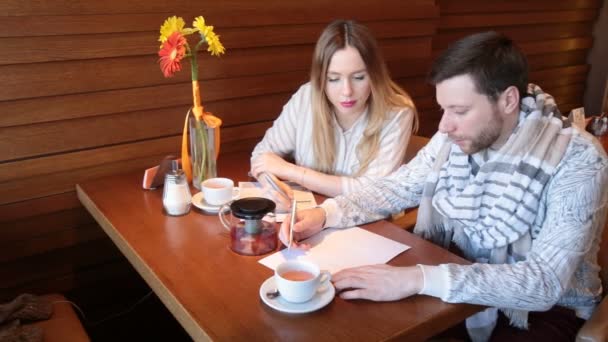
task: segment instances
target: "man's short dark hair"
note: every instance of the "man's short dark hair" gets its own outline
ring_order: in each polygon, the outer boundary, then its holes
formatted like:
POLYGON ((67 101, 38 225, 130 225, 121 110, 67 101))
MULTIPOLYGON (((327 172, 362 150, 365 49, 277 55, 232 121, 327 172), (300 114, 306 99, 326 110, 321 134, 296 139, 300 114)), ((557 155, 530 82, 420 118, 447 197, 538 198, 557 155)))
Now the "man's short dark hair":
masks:
POLYGON ((436 60, 433 64, 429 76, 429 80, 431 84, 435 85, 447 79, 461 75, 468 74, 472 77, 478 92, 487 96, 493 101, 497 100, 500 93, 510 86, 515 86, 519 91, 520 97, 524 97, 527 91, 528 77, 528 67, 526 58, 513 41, 504 35, 493 31, 489 31, 468 36, 451 44, 436 60))

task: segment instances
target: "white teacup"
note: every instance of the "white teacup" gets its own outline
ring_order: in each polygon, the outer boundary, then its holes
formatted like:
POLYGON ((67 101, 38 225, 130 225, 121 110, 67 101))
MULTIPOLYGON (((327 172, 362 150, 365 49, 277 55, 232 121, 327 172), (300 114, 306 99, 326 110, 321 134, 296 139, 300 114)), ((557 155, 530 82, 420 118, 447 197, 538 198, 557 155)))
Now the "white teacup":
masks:
POLYGON ((206 180, 201 183, 201 187, 203 194, 205 202, 211 205, 219 206, 224 204, 232 200, 233 196, 234 187, 234 183, 231 179, 225 178, 211 178, 206 180))
POLYGON ((289 302, 296 303, 302 303, 311 300, 314 296, 318 289, 324 286, 330 286, 331 274, 327 271, 321 271, 317 265, 311 262, 295 260, 292 260, 281 263, 275 270, 275 282, 282 298, 289 302))

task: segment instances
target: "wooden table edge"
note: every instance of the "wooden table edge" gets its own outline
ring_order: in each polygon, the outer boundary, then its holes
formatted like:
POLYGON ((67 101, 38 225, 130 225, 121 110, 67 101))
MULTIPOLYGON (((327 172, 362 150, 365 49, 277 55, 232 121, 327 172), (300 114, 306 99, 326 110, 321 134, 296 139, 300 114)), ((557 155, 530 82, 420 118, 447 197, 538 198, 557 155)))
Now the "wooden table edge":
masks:
POLYGON ((136 251, 129 245, 115 228, 89 197, 79 184, 75 184, 78 198, 82 204, 94 218, 117 247, 130 262, 140 275, 147 282, 158 297, 185 329, 193 340, 198 341, 209 341, 213 340, 209 336, 200 326, 191 315, 170 292, 163 284, 151 268, 146 265, 136 251))

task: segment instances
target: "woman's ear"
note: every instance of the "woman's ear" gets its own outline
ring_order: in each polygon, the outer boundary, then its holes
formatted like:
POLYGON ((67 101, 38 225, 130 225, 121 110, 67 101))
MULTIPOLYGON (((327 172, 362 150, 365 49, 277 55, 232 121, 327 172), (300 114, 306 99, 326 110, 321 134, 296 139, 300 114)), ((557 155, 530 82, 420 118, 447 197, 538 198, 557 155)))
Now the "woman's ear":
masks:
POLYGON ((519 91, 516 86, 510 86, 506 88, 500 96, 500 102, 504 113, 519 113, 520 100, 520 96, 519 91))

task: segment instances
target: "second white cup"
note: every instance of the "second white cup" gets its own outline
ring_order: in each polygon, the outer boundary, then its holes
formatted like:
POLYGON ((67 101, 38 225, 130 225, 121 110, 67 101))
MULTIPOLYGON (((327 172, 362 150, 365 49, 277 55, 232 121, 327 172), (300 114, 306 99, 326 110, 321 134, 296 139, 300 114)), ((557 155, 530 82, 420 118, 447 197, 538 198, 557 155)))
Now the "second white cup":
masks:
POLYGON ((201 183, 201 188, 203 193, 204 199, 208 204, 213 205, 219 206, 224 204, 232 200, 233 196, 234 187, 234 183, 231 179, 225 178, 211 178, 206 180, 201 183))

